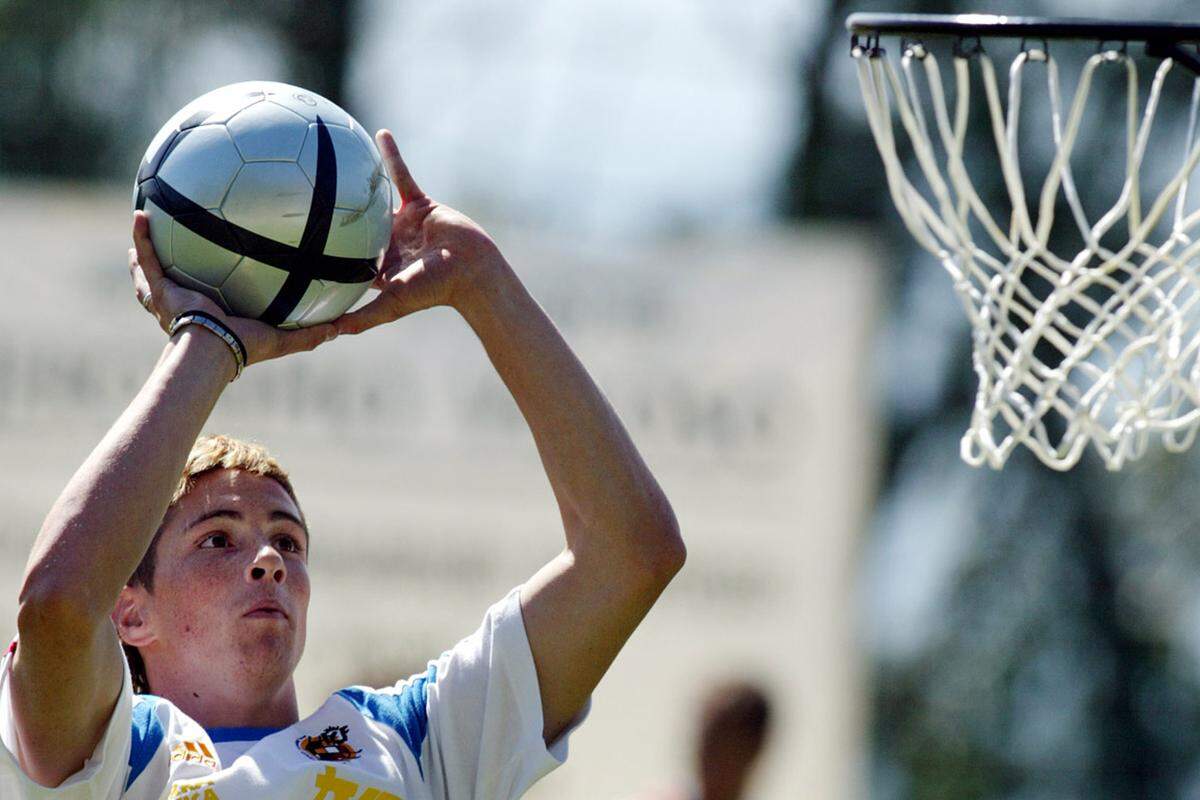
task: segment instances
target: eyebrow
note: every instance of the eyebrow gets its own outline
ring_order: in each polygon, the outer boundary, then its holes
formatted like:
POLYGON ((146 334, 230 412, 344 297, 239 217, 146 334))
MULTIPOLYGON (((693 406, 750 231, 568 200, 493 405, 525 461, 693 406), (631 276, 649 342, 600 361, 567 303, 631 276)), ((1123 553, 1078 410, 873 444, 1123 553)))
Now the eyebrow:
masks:
MULTIPOLYGON (((185 526, 184 530, 188 530, 208 520, 224 518, 239 521, 244 520, 244 515, 235 509, 225 508, 218 508, 200 515, 185 526)), ((295 515, 282 509, 278 509, 271 512, 269 519, 273 521, 282 520, 291 522, 300 528, 304 533, 307 542, 309 533, 305 524, 295 515)))

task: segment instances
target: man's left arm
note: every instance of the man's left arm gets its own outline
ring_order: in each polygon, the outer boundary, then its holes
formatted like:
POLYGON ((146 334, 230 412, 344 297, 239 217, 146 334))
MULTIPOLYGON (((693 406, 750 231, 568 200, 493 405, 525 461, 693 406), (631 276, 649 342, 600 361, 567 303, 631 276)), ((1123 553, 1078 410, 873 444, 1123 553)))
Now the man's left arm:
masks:
POLYGON ((561 512, 566 538, 565 550, 539 570, 522 588, 521 608, 538 676, 544 719, 543 737, 548 744, 556 739, 579 712, 612 661, 685 560, 685 550, 671 506, 608 402, 554 325, 504 261, 493 265, 458 308, 475 332, 530 427, 561 512))
POLYGON ((552 743, 575 717, 625 642, 682 564, 686 554, 673 511, 612 408, 545 313, 527 291, 491 239, 474 221, 428 197, 413 180, 390 132, 380 131, 376 139, 401 199, 375 286, 382 291, 373 301, 334 322, 339 333, 356 334, 433 306, 453 306, 472 327, 529 425, 561 511, 567 547, 523 586, 522 613, 536 668, 543 709, 543 738, 552 743))

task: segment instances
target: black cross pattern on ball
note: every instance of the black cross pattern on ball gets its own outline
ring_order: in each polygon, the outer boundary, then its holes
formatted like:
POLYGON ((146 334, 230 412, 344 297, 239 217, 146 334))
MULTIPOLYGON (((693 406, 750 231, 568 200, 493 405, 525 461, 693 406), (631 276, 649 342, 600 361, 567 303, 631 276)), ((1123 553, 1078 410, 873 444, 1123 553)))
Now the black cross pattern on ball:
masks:
POLYGON ((375 259, 331 256, 323 253, 332 222, 337 186, 337 166, 335 149, 326 124, 317 116, 317 158, 313 192, 305 227, 298 246, 293 246, 264 237, 217 216, 181 194, 158 175, 162 163, 172 150, 212 112, 201 110, 184 122, 139 169, 136 207, 141 210, 149 200, 193 233, 220 247, 285 271, 288 277, 258 320, 277 326, 292 313, 313 281, 318 279, 347 284, 368 282, 375 276, 375 259))

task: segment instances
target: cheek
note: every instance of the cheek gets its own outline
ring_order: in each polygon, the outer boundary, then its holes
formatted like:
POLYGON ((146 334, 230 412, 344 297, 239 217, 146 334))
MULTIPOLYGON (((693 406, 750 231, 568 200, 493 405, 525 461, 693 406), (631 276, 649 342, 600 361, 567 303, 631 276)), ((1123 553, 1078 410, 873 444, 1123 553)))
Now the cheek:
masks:
POLYGON ((309 577, 306 566, 301 566, 300 568, 293 571, 289 578, 290 587, 292 594, 300 609, 306 611, 309 600, 311 588, 309 577))
POLYGON ((223 625, 239 588, 240 570, 232 558, 212 560, 175 573, 160 583, 156 581, 156 603, 160 629, 165 626, 174 639, 203 639, 223 625))

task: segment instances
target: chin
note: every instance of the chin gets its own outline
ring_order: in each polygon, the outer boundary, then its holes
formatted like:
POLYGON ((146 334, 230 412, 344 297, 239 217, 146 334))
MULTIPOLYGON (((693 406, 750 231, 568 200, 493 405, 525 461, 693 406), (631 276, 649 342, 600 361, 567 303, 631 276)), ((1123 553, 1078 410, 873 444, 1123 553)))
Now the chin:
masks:
POLYGON ((290 677, 299 661, 301 650, 290 631, 284 632, 263 633, 252 637, 248 637, 242 642, 241 651, 245 676, 257 683, 274 683, 283 681, 290 677))

